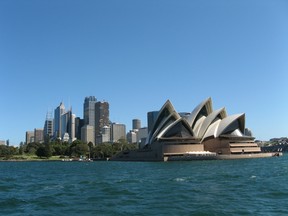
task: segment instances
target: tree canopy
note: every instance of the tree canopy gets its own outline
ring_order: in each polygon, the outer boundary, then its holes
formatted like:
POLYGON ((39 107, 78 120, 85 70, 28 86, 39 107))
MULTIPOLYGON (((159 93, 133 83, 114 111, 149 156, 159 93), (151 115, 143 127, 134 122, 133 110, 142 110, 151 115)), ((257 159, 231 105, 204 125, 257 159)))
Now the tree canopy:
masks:
POLYGON ((90 141, 88 144, 78 140, 73 141, 71 144, 67 142, 63 142, 60 140, 51 141, 43 143, 38 143, 34 142, 27 144, 21 143, 19 147, 16 147, 4 145, 0 146, 0 157, 4 157, 8 158, 12 156, 17 154, 22 155, 22 154, 35 155, 41 158, 48 158, 52 156, 79 157, 83 156, 100 159, 110 157, 119 152, 123 150, 129 150, 138 148, 136 144, 129 144, 126 140, 122 139, 117 142, 113 143, 103 143, 95 145, 90 141))

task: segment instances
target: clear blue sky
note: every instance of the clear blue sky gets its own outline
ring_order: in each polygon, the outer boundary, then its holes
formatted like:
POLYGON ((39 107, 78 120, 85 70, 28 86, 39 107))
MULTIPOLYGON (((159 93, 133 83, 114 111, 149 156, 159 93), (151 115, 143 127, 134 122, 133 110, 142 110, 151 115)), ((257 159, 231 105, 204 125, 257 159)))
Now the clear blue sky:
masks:
POLYGON ((147 123, 146 112, 159 109, 169 98, 178 112, 191 111, 203 100, 212 96, 214 110, 225 106, 228 114, 246 113, 246 127, 250 128, 257 139, 267 140, 274 137, 288 136, 288 0, 220 0, 216 1, 212 0, 138 0, 107 0, 103 1, 87 0, 51 0, 47 1, 31 0, 0 0, 0 140, 10 140, 11 144, 16 145, 25 140, 25 131, 43 127, 47 110, 53 110, 63 101, 66 107, 72 106, 74 113, 83 118, 83 104, 85 96, 93 95, 99 100, 107 100, 110 105, 110 117, 112 121, 126 124, 127 130, 131 129, 132 118, 140 118, 144 127, 147 123))

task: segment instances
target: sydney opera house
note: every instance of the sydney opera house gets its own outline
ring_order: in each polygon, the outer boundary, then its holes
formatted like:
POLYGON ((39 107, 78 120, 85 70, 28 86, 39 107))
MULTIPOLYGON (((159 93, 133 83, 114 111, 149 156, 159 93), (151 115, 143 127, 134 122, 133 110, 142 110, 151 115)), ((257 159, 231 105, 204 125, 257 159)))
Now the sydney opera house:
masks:
POLYGON ((228 159, 258 157, 268 157, 274 155, 267 153, 261 153, 260 147, 254 142, 254 138, 249 134, 245 134, 245 114, 227 115, 225 108, 213 110, 211 97, 202 102, 190 113, 178 113, 169 100, 163 105, 158 114, 153 126, 150 131, 144 147, 140 149, 132 151, 123 151, 111 158, 111 160, 149 161, 162 161, 185 160, 210 159, 228 159))

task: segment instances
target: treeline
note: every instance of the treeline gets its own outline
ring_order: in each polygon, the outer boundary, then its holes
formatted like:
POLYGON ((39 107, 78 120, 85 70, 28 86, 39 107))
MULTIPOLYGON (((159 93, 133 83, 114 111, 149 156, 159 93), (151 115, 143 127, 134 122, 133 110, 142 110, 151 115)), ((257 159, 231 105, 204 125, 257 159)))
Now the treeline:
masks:
POLYGON ((85 143, 79 140, 74 140, 71 144, 67 142, 62 142, 59 140, 55 141, 44 143, 38 143, 32 142, 34 143, 25 144, 21 143, 19 147, 5 146, 0 146, 0 157, 8 158, 14 155, 21 155, 25 154, 32 155, 36 155, 41 158, 48 158, 52 156, 69 157, 71 158, 83 156, 84 157, 88 157, 96 159, 101 159, 113 156, 115 154, 123 150, 130 150, 138 148, 136 144, 130 144, 125 140, 120 140, 116 143, 105 143, 94 145, 91 143, 85 143))
POLYGON ((18 155, 19 153, 19 148, 17 147, 5 145, 0 145, 0 157, 8 159, 14 155, 18 155))

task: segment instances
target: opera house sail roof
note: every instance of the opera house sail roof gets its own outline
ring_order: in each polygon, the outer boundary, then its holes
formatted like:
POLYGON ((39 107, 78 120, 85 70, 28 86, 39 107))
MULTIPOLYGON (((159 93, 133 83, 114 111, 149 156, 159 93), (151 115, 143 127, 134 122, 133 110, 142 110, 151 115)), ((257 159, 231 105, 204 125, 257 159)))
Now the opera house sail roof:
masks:
POLYGON ((245 114, 239 114, 228 116, 224 107, 213 111, 211 97, 202 102, 188 115, 180 116, 173 107, 172 103, 168 99, 160 110, 152 130, 150 132, 147 139, 147 144, 151 144, 156 141, 162 138, 197 138, 203 141, 208 138, 216 138, 222 135, 240 136, 244 136, 245 124, 245 114))
POLYGON ((263 154, 260 148, 254 141, 254 137, 245 135, 245 113, 231 115, 227 115, 225 107, 213 110, 212 99, 209 97, 196 106, 191 113, 178 113, 175 109, 170 100, 167 100, 160 110, 154 123, 146 139, 146 143, 144 147, 135 151, 122 152, 112 159, 135 160, 162 161, 173 160, 173 158, 177 160, 196 158, 201 154, 210 157, 221 159, 226 158, 230 159, 235 158, 262 157, 272 156, 263 154))

